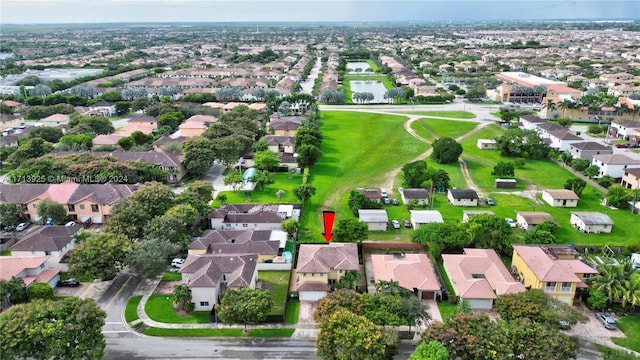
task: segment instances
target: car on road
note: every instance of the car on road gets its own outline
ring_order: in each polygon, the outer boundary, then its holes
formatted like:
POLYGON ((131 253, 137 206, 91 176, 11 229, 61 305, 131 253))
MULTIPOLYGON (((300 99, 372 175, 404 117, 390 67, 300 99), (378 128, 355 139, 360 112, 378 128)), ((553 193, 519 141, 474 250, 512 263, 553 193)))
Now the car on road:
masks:
POLYGON ((412 226, 411 222, 409 220, 405 219, 403 219, 402 222, 403 222, 403 226, 406 228, 411 228, 412 226))
POLYGON ((494 200, 491 198, 487 198, 486 201, 487 205, 492 206, 496 205, 495 204, 494 200))
POLYGON ((517 225, 516 221, 510 218, 505 218, 505 220, 509 225, 511 228, 515 228, 517 225))
POLYGON ((400 229, 400 225, 399 221, 394 219, 394 220, 391 221, 392 225, 393 228, 396 229, 400 229))
POLYGON ((16 227, 16 231, 20 232, 25 230, 31 223, 29 222, 22 222, 24 223, 19 223, 16 227))
POLYGON ((60 287, 76 287, 80 285, 80 284, 77 280, 73 278, 68 278, 70 279, 61 280, 57 282, 57 286, 60 287))
POLYGON ((185 259, 181 258, 174 258, 171 263, 171 267, 176 268, 181 268, 183 265, 185 261, 185 259))
POLYGON ((597 314, 596 312, 596 317, 599 321, 603 323, 604 327, 607 329, 613 330, 617 329, 616 322, 615 324, 615 319, 611 316, 607 314, 602 312, 598 312, 597 314))

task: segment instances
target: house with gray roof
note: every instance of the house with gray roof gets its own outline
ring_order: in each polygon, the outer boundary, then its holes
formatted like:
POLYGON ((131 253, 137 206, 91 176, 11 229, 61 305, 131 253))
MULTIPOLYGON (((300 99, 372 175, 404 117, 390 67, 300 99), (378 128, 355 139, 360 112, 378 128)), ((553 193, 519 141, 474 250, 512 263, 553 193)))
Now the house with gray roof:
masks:
POLYGON ((367 224, 369 231, 386 231, 388 228, 388 216, 386 210, 382 209, 358 209, 358 215, 359 221, 367 224))
POLYGON ((255 289, 257 277, 257 264, 258 254, 233 255, 221 254, 189 254, 185 262, 179 271, 182 275, 182 281, 190 290, 195 311, 209 311, 220 302, 227 288, 243 286, 255 289))
POLYGON ((546 221, 556 222, 554 218, 549 214, 545 212, 537 212, 517 212, 516 217, 516 223, 525 231, 530 231, 534 229, 538 225, 546 221))
POLYGON ((325 296, 327 292, 331 290, 331 286, 349 271, 360 271, 357 243, 330 243, 321 245, 311 244, 304 244, 300 245, 298 256, 296 272, 296 290, 298 291, 300 300, 316 301, 325 296))
POLYGON ((194 239, 189 246, 188 250, 189 254, 258 254, 257 262, 262 263, 272 260, 279 255, 286 245, 287 235, 285 232, 278 230, 230 230, 226 231, 210 230, 206 230, 201 236, 194 239))
POLYGON ((573 158, 580 158, 592 161, 592 157, 595 155, 606 155, 613 154, 613 148, 596 142, 577 142, 569 145, 569 150, 573 158))
POLYGON ((478 202, 479 198, 475 190, 471 189, 449 189, 447 197, 451 205, 458 206, 478 206, 478 202))
POLYGON ((80 226, 36 226, 18 242, 9 248, 13 256, 45 256, 48 258, 45 264, 47 268, 58 269, 62 271, 68 271, 68 266, 66 263, 66 256, 75 246, 75 237, 81 230, 80 226))
POLYGON ((571 215, 570 222, 573 227, 584 233, 610 233, 614 224, 613 220, 606 214, 598 212, 572 212, 571 215))
POLYGON ((402 189, 402 187, 399 191, 404 204, 409 204, 412 200, 416 201, 418 205, 424 205, 428 203, 429 199, 429 192, 427 189, 419 188, 414 188, 402 189))
POLYGON ((218 209, 214 209, 209 212, 210 229, 215 230, 281 230, 281 222, 286 219, 291 218, 298 219, 300 214, 300 206, 291 204, 225 204, 218 209))
POLYGON ((597 155, 593 156, 592 163, 600 168, 600 172, 596 177, 601 177, 607 175, 617 179, 623 178, 624 170, 634 168, 640 168, 640 161, 621 154, 613 154, 609 155, 597 155))

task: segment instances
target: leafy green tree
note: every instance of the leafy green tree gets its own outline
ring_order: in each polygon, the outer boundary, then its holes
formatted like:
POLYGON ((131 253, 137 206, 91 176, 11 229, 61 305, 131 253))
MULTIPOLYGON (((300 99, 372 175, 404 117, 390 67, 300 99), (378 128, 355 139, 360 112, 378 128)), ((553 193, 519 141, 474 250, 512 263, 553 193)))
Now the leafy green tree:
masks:
POLYGON ((435 257, 439 256, 443 251, 452 252, 461 252, 464 247, 471 245, 471 241, 464 229, 455 224, 449 223, 434 223, 427 226, 422 226, 411 234, 411 242, 418 243, 428 246, 429 250, 429 254, 435 257))
POLYGON ((461 145, 451 138, 446 137, 436 139, 433 143, 433 151, 430 158, 440 164, 445 164, 454 162, 458 161, 459 156, 461 155, 463 150, 461 145))
POLYGON ((533 322, 545 324, 557 328, 559 321, 567 321, 572 325, 578 322, 586 322, 586 317, 570 306, 550 297, 541 290, 537 289, 527 291, 513 294, 503 295, 498 298, 494 306, 494 310, 500 314, 503 320, 508 321, 526 318, 533 322))
POLYGON ((256 187, 259 191, 263 191, 265 186, 266 185, 270 185, 275 183, 275 180, 270 172, 262 170, 258 170, 253 177, 251 177, 250 181, 255 183, 256 187))
POLYGON ((166 128, 170 129, 170 132, 175 131, 178 127, 185 119, 185 117, 183 113, 179 111, 170 111, 162 114, 158 117, 158 124, 159 128, 166 128))
POLYGON ((262 170, 270 172, 276 171, 280 163, 280 159, 276 155, 276 154, 272 152, 267 150, 268 151, 263 151, 254 153, 254 167, 258 170, 262 170))
POLYGON ((565 189, 572 190, 576 195, 581 196, 581 195, 583 191, 586 186, 586 181, 580 178, 574 177, 576 178, 567 179, 564 186, 565 189))
POLYGON ((583 170, 583 172, 587 177, 592 178, 596 176, 600 173, 600 168, 596 165, 592 165, 583 170))
POLYGON ((130 136, 126 136, 119 139, 118 138, 117 145, 120 146, 123 150, 128 151, 135 145, 135 141, 130 136))
POLYGON ((0 332, 12 336, 5 336, 0 344, 0 351, 4 358, 69 359, 75 360, 86 359, 102 359, 106 345, 102 331, 105 317, 105 312, 90 299, 80 299, 72 297, 57 301, 45 300, 36 300, 26 304, 17 305, 0 314, 0 332))
POLYGON ((179 284, 175 285, 171 297, 172 303, 177 305, 181 308, 188 313, 190 313, 193 311, 194 307, 191 296, 191 293, 186 284, 179 284))
POLYGON ((43 126, 35 128, 27 135, 31 138, 37 137, 41 138, 46 141, 52 143, 57 143, 64 135, 61 128, 56 127, 43 126))
POLYGON ((29 301, 28 295, 24 281, 21 277, 17 277, 13 276, 10 280, 0 280, 0 307, 4 307, 6 305, 13 305, 23 303, 29 301))
POLYGON ((301 144, 296 150, 297 154, 296 161, 299 167, 302 168, 313 167, 318 160, 322 155, 321 150, 317 146, 309 144, 301 144))
POLYGON ((599 185, 605 188, 609 188, 612 185, 617 183, 616 179, 608 175, 603 175, 603 176, 597 179, 596 181, 598 184, 599 185))
POLYGON ((589 292, 589 296, 587 299, 587 303, 588 305, 591 309, 600 310, 604 309, 608 302, 607 294, 606 296, 602 291, 590 289, 589 292))
POLYGON ((525 243, 530 244, 552 244, 556 242, 556 237, 550 232, 546 230, 534 229, 534 230, 526 232, 523 237, 525 243))
POLYGON ((53 289, 49 284, 45 283, 33 283, 28 289, 28 295, 30 302, 36 299, 51 300, 54 298, 54 294, 53 289))
POLYGON ((365 312, 364 316, 376 325, 380 325, 387 326, 387 325, 396 326, 405 325, 405 320, 401 314, 402 306, 401 301, 401 297, 381 292, 374 293, 363 295, 364 307, 365 312))
POLYGON ((554 359, 574 359, 576 356, 576 345, 568 336, 561 334, 556 326, 549 326, 525 318, 512 321, 505 329, 508 340, 510 354, 513 354, 513 358, 523 358, 539 360, 554 359))
POLYGON ((316 193, 316 188, 313 186, 309 184, 303 184, 298 187, 294 188, 293 191, 294 195, 303 203, 301 204, 305 204, 308 199, 316 193))
POLYGON ((194 175, 202 175, 212 166, 215 158, 214 150, 214 143, 210 140, 204 137, 194 137, 186 140, 183 144, 184 164, 187 171, 194 175))
POLYGON ((590 166, 590 162, 588 160, 580 158, 576 158, 572 160, 571 161, 570 166, 575 170, 579 172, 583 172, 586 168, 590 166))
POLYGON ((621 186, 617 185, 618 186, 612 186, 610 187, 606 197, 607 203, 617 208, 621 209, 625 209, 630 205, 628 204, 632 199, 631 193, 621 186))
POLYGON ((359 242, 366 239, 368 236, 368 228, 367 223, 361 222, 357 219, 353 218, 346 218, 344 219, 340 219, 336 224, 334 228, 333 235, 334 233, 333 240, 337 242, 359 242))
POLYGON ((60 144, 65 145, 70 149, 84 150, 88 150, 92 148, 94 135, 90 133, 84 133, 80 134, 68 134, 63 136, 59 141, 60 144))
POLYGON ((281 226, 282 230, 286 232, 288 236, 288 239, 295 239, 295 237, 299 229, 299 224, 297 220, 293 218, 291 218, 282 221, 281 226))
POLYGON ((199 214, 197 210, 189 204, 179 204, 170 208, 166 211, 165 216, 175 218, 180 220, 183 229, 186 229, 192 227, 198 218, 199 214))
POLYGON ((494 167, 492 171, 491 175, 498 177, 504 177, 511 176, 511 177, 515 176, 515 172, 514 163, 510 162, 499 161, 494 167))
POLYGON ((182 251, 186 251, 191 240, 191 238, 187 232, 182 219, 170 216, 164 215, 162 216, 156 217, 151 220, 144 229, 144 237, 146 240, 157 239, 165 239, 175 246, 178 246, 182 251))
POLYGON ((169 186, 163 184, 158 182, 148 182, 144 184, 128 198, 134 205, 149 215, 151 218, 165 214, 166 211, 174 205, 175 195, 169 186))
POLYGON ((148 279, 152 279, 161 274, 166 270, 168 257, 176 252, 177 248, 176 244, 172 243, 167 239, 163 237, 154 237, 135 244, 132 249, 127 258, 127 264, 131 266, 140 274, 148 279))
POLYGON ((106 233, 92 234, 84 241, 77 246, 71 254, 68 261, 70 272, 80 277, 86 277, 99 278, 105 280, 110 280, 114 278, 119 270, 123 268, 128 254, 131 248, 131 243, 125 236, 106 233))
POLYGON ((409 296, 402 296, 400 302, 401 304, 400 315, 409 325, 409 331, 411 331, 411 326, 417 323, 429 321, 430 317, 428 310, 427 312, 428 307, 422 303, 422 301, 416 296, 411 295, 409 296))
POLYGON ((247 326, 248 322, 255 323, 263 322, 273 307, 273 303, 270 293, 266 291, 258 289, 255 290, 241 285, 240 287, 228 289, 222 299, 220 304, 217 308, 218 314, 224 323, 244 323, 244 332, 247 332, 247 326))
POLYGON ((243 176, 241 172, 237 171, 233 171, 223 179, 224 185, 231 186, 234 191, 236 191, 241 184, 242 184, 243 176))
POLYGON ((402 168, 403 175, 404 179, 404 184, 411 188, 416 188, 420 187, 423 183, 429 179, 426 162, 423 160, 419 160, 409 163, 405 164, 402 168))
POLYGON ((103 93, 101 97, 102 99, 106 101, 113 102, 121 101, 122 99, 121 94, 120 92, 116 90, 111 90, 113 91, 108 91, 103 93))
POLYGON ((476 216, 470 217, 465 229, 469 235, 470 239, 475 245, 475 247, 489 249, 494 249, 501 254, 508 254, 511 252, 512 234, 511 228, 503 219, 493 215, 487 215, 484 214, 476 216))
POLYGON ((125 115, 129 113, 131 106, 131 102, 129 101, 119 101, 115 103, 116 114, 119 116, 125 115))
POLYGON ((413 353, 409 356, 409 360, 449 360, 449 354, 446 347, 439 342, 435 341, 431 341, 429 342, 425 342, 418 345, 413 353))
POLYGON ((37 205, 37 212, 41 219, 40 221, 43 223, 47 221, 47 219, 51 218, 55 224, 63 224, 68 218, 65 206, 49 198, 40 201, 37 205))
POLYGON ((323 298, 318 301, 313 316, 314 320, 319 323, 340 309, 344 309, 352 312, 358 315, 364 315, 364 301, 362 295, 351 289, 337 289, 334 291, 329 293, 323 298))
POLYGON ((322 137, 319 131, 305 126, 300 127, 296 133, 294 147, 298 152, 298 148, 303 145, 312 145, 318 148, 320 148, 322 141, 322 137))
POLYGON ((7 203, 0 203, 0 220, 3 224, 12 226, 17 224, 23 217, 23 213, 21 208, 19 204, 7 203))
POLYGON ((316 341, 317 353, 322 359, 329 360, 356 360, 360 359, 365 360, 388 359, 392 355, 396 345, 381 329, 365 317, 354 314, 346 310, 338 310, 326 319, 319 323, 319 332, 316 341))
POLYGON ((333 289, 348 289, 355 290, 357 285, 360 283, 362 276, 360 271, 346 271, 344 275, 334 284, 333 289))

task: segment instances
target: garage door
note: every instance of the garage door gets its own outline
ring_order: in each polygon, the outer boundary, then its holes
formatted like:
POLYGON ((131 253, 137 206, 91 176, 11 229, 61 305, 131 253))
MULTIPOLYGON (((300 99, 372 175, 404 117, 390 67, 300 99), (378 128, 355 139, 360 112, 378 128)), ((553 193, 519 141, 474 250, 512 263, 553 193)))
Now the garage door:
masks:
POLYGON ((299 297, 301 301, 316 301, 322 298, 326 295, 326 292, 320 291, 302 291, 300 292, 299 293, 299 297))
POLYGON ((435 293, 432 291, 423 291, 422 294, 422 299, 427 299, 431 300, 435 299, 435 293))
POLYGON ((92 222, 92 223, 97 224, 103 223, 102 222, 102 217, 100 216, 95 216, 91 218, 92 222))
POLYGON ((492 307, 493 301, 490 299, 465 299, 468 303, 470 307, 470 309, 491 309, 492 307))

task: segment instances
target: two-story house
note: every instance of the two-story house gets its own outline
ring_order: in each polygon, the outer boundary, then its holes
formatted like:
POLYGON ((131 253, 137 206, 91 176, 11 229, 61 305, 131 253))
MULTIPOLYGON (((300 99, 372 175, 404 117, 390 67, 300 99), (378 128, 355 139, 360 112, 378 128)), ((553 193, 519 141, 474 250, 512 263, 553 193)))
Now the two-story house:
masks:
POLYGON ((296 137, 292 136, 267 135, 262 137, 267 142, 268 146, 268 150, 277 153, 288 153, 293 154, 295 145, 295 138, 296 137))
POLYGON ((300 245, 296 271, 296 290, 298 291, 300 300, 306 300, 315 301, 324 297, 327 292, 331 290, 331 286, 349 271, 360 271, 357 243, 330 243, 325 245, 305 244, 300 245))
POLYGON ((631 189, 640 189, 640 168, 632 168, 630 169, 625 169, 622 178, 622 183, 621 181, 622 186, 631 189))
POLYGON ((605 175, 608 175, 619 180, 627 169, 640 168, 640 161, 631 158, 622 154, 613 154, 611 155, 597 155, 593 156, 592 163, 600 168, 600 173, 595 177, 601 177, 605 175))
POLYGON ((584 261, 579 259, 579 253, 571 247, 566 245, 513 245, 512 267, 521 282, 529 289, 541 289, 548 295, 561 301, 572 305, 577 292, 585 291, 588 287, 586 281, 598 272, 584 261))
POLYGON ((616 137, 620 137, 624 139, 627 139, 634 134, 634 130, 640 128, 640 122, 631 120, 615 120, 611 122, 611 130, 615 135, 616 137))
POLYGON ((188 253, 197 255, 206 254, 258 254, 257 262, 260 263, 271 261, 282 252, 285 246, 287 237, 285 232, 277 230, 230 230, 226 231, 206 230, 201 236, 194 239, 189 246, 188 253))
POLYGON ((594 155, 609 155, 614 153, 612 147, 608 146, 595 142, 580 142, 578 143, 573 143, 569 145, 569 149, 570 153, 573 158, 580 158, 585 159, 591 161, 594 155))
POLYGON ((50 269, 45 265, 48 260, 48 256, 0 256, 0 280, 10 281, 12 277, 22 278, 27 288, 34 283, 48 283, 52 288, 56 286, 59 279, 60 269, 50 269))
POLYGON ((65 258, 69 252, 75 247, 75 236, 81 231, 80 226, 38 226, 18 242, 9 248, 13 256, 21 256, 25 257, 34 256, 46 256, 48 259, 44 265, 48 268, 58 269, 62 271, 68 271, 68 266, 65 258))
POLYGON ((218 209, 214 209, 209 212, 210 228, 214 230, 281 230, 281 222, 286 219, 293 218, 298 219, 300 214, 300 209, 298 205, 284 204, 227 204, 222 206, 218 209))

